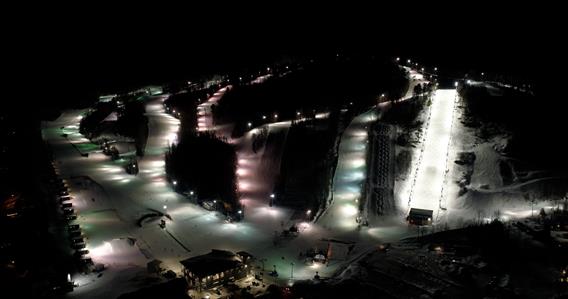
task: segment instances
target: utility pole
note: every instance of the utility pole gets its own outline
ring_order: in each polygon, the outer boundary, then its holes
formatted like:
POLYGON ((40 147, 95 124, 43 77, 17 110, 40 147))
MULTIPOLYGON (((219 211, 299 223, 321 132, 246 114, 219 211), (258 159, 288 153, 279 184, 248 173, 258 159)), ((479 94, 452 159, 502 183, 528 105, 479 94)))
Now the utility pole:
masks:
POLYGON ((293 262, 289 263, 291 264, 291 279, 293 279, 293 275, 294 263, 293 262))
POLYGON ((261 264, 262 262, 262 270, 264 273, 265 269, 265 265, 264 263, 266 260, 266 258, 262 258, 263 259, 260 259, 261 264))

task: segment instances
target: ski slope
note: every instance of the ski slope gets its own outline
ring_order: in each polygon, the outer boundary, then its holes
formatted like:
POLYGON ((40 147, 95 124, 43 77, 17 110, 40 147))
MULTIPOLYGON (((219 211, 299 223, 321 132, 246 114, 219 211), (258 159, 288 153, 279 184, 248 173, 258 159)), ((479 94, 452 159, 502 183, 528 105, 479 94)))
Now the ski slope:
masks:
POLYGON ((415 208, 433 210, 435 216, 439 208, 448 165, 449 146, 452 126, 455 100, 457 93, 455 89, 441 89, 436 91, 433 97, 430 117, 427 122, 427 129, 424 141, 418 161, 419 165, 412 184, 408 206, 405 207, 407 211, 411 208, 415 208))

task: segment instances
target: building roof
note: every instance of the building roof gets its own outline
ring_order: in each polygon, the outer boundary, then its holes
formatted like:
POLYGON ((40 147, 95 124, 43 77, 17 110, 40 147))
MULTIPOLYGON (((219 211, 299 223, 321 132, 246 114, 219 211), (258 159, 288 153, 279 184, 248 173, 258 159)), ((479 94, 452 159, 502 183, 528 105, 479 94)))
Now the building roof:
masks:
POLYGON ((118 119, 118 114, 114 111, 112 112, 103 120, 102 121, 102 122, 109 121, 117 121, 118 119))
POLYGON ((213 249, 210 253, 203 255, 192 257, 179 262, 189 271, 198 277, 204 277, 216 274, 236 268, 243 264, 240 258, 230 251, 220 250, 213 249))
POLYGON ((411 208, 409 215, 414 216, 432 217, 433 213, 433 211, 431 210, 423 209, 411 208))

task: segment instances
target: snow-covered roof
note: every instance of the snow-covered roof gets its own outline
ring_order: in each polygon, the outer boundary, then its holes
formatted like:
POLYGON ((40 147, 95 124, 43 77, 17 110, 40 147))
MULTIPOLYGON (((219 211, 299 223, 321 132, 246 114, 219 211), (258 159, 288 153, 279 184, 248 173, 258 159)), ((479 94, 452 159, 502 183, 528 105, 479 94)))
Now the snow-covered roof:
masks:
POLYGON ((431 210, 423 209, 411 208, 410 213, 408 213, 412 216, 419 216, 432 217, 433 213, 433 211, 431 210))
POLYGON ((103 122, 106 121, 117 121, 118 117, 117 113, 114 111, 110 113, 103 121, 103 122))

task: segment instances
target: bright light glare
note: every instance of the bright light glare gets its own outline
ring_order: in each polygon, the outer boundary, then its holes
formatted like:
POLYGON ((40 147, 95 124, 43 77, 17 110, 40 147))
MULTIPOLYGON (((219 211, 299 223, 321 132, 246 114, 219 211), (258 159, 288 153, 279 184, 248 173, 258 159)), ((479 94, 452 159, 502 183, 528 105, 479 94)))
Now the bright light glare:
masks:
POLYGON ((342 206, 341 211, 344 216, 348 217, 355 216, 357 213, 357 209, 354 205, 348 204, 346 204, 342 206))
POLYGON ((364 166, 366 162, 365 159, 361 158, 356 158, 350 161, 349 162, 349 166, 353 168, 359 168, 364 166))
POLYGON ((103 257, 109 255, 113 253, 113 248, 111 244, 109 242, 105 241, 103 244, 97 247, 93 248, 89 250, 90 255, 94 258, 103 257))

